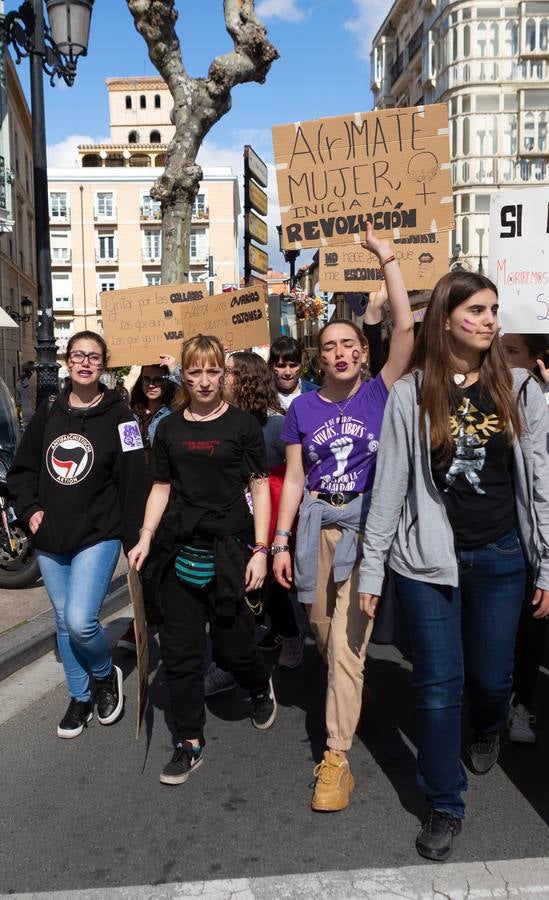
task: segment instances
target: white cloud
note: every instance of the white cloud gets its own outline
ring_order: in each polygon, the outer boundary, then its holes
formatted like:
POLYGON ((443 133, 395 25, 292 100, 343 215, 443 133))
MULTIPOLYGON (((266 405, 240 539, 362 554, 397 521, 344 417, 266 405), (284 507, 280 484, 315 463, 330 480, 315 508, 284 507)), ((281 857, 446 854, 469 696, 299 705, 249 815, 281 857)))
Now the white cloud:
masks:
POLYGON ((356 36, 359 58, 369 60, 372 47, 372 40, 390 9, 392 5, 391 0, 353 0, 356 11, 356 15, 344 23, 344 28, 356 36))
POLYGON ((297 0, 262 0, 256 8, 256 13, 260 19, 279 19, 283 21, 298 23, 305 19, 305 13, 297 4, 297 0))
POLYGON ((90 135, 76 134, 72 134, 62 141, 47 147, 48 168, 69 168, 78 167, 79 163, 79 155, 77 149, 78 145, 84 144, 103 143, 108 143, 110 138, 100 137, 91 137, 90 135))

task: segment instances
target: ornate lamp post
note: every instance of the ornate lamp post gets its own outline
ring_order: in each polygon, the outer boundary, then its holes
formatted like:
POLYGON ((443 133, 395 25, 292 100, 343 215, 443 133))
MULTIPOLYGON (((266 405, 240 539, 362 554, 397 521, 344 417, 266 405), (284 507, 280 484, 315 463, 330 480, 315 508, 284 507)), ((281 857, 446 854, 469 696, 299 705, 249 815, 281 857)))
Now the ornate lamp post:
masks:
POLYGON ((282 225, 276 225, 279 238, 279 249, 284 258, 285 262, 289 264, 290 268, 290 280, 289 289, 293 289, 295 278, 295 267, 296 261, 300 254, 300 250, 287 250, 282 247, 282 225))
POLYGON ((49 25, 44 20, 43 0, 26 0, 19 8, 7 14, 0 26, 0 35, 4 45, 11 44, 15 52, 17 64, 25 57, 29 57, 30 65, 36 251, 38 296, 37 360, 37 402, 58 391, 58 368, 54 331, 50 242, 43 76, 45 71, 53 87, 56 78, 61 79, 69 86, 74 83, 78 58, 86 55, 93 0, 45 0, 49 25))

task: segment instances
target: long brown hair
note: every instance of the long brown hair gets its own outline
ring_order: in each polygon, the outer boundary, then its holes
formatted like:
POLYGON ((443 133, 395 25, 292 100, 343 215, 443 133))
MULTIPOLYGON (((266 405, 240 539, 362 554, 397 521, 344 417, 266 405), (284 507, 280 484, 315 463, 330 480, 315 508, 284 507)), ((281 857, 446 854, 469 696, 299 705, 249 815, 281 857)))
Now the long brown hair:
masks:
POLYGON ((272 374, 267 364, 258 354, 248 351, 242 351, 231 354, 230 361, 234 367, 233 402, 242 409, 251 412, 263 426, 267 421, 269 410, 283 415, 285 411, 280 404, 273 383, 272 374))
MULTIPOLYGON (((420 369, 423 373, 420 404, 420 436, 425 437, 426 416, 429 418, 431 445, 440 450, 445 461, 450 459, 454 447, 449 427, 449 418, 458 401, 458 395, 453 379, 450 362, 452 357, 450 334, 446 327, 447 320, 452 311, 479 291, 488 289, 497 296, 497 289, 490 279, 478 273, 470 272, 452 272, 444 275, 435 286, 421 327, 415 343, 409 370, 420 369)), ((499 421, 503 424, 503 431, 509 444, 521 434, 522 428, 513 388, 512 375, 505 358, 500 337, 497 333, 481 362, 479 381, 481 386, 493 401, 499 421)))
POLYGON ((223 346, 216 336, 198 334, 188 339, 183 343, 181 355, 181 385, 172 407, 176 412, 184 411, 190 403, 191 398, 184 382, 184 371, 194 365, 221 367, 224 370, 225 362, 223 346))
POLYGON ((164 380, 160 397, 161 405, 169 407, 171 406, 177 391, 176 384, 169 379, 169 368, 164 365, 151 364, 147 366, 142 366, 139 376, 132 389, 130 396, 130 407, 133 411, 140 412, 147 410, 148 400, 145 394, 142 381, 144 368, 155 368, 159 370, 159 374, 164 380))

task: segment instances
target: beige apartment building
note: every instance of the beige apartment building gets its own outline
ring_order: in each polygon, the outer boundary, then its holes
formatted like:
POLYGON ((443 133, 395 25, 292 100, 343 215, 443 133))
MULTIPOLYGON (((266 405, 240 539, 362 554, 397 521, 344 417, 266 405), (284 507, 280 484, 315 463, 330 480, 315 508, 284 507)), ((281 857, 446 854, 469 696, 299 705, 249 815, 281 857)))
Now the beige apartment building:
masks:
POLYGON ((371 81, 375 108, 383 108, 442 102, 449 104, 450 142, 456 223, 453 245, 461 248, 460 262, 475 270, 487 257, 490 196, 493 192, 549 183, 549 0, 438 0, 395 0, 373 41, 371 81))
POLYGON ((23 363, 35 359, 37 292, 35 266, 32 135, 30 114, 15 67, 8 53, 3 51, 0 57, 0 106, 1 118, 0 141, 0 304, 2 308, 2 317, 0 321, 0 374, 12 394, 23 363))
MULTIPOLYGON (((161 283, 161 227, 159 203, 150 197, 150 190, 165 164, 166 147, 174 131, 170 121, 171 95, 162 81, 155 77, 107 79, 110 121, 110 142, 101 144, 80 146, 78 164, 71 169, 49 169, 50 235, 51 239, 53 300, 56 338, 60 355, 64 352, 69 336, 82 328, 101 329, 100 292, 161 283)), ((213 270, 213 293, 221 292, 224 286, 238 284, 237 230, 240 207, 237 178, 229 167, 206 168, 193 209, 191 231, 190 279, 208 284, 210 256, 213 270)))

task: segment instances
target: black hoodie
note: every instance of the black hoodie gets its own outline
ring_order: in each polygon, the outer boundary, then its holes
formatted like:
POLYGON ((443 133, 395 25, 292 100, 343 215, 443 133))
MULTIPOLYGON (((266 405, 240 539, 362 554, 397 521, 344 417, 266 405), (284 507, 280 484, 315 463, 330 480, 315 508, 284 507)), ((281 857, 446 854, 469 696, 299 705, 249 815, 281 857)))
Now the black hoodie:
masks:
POLYGON ((116 391, 104 389, 101 401, 91 408, 71 408, 68 403, 70 387, 57 397, 52 406, 47 399, 40 405, 25 431, 7 478, 8 487, 18 516, 27 523, 35 511, 44 510, 43 520, 32 541, 37 549, 56 554, 68 553, 103 540, 121 538, 126 554, 137 542, 149 487, 149 479, 138 426, 130 410, 116 391))

